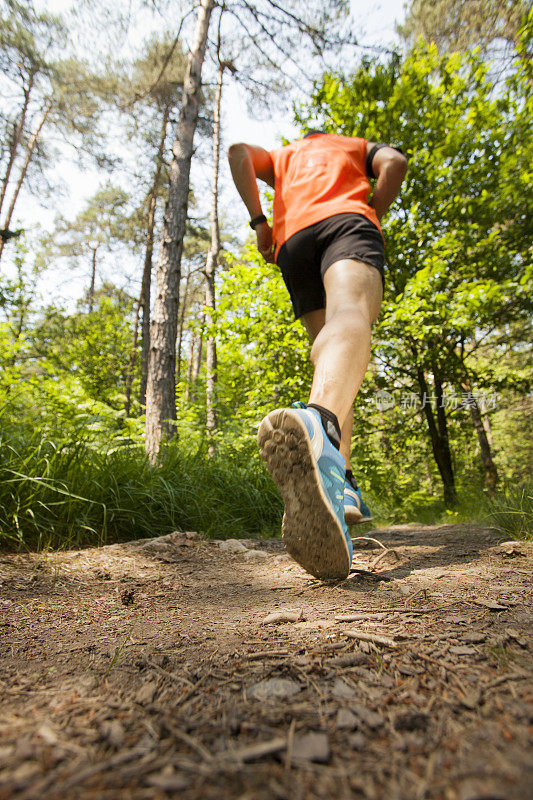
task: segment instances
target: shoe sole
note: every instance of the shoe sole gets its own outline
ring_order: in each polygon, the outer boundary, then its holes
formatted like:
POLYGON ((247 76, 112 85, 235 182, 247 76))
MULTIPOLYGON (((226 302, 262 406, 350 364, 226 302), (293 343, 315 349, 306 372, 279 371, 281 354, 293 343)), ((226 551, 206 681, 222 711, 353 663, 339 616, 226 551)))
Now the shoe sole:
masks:
POLYGON ((352 525, 357 524, 363 521, 363 517, 361 512, 353 506, 349 507, 345 507, 345 521, 347 525, 352 525))
POLYGON ((304 423, 296 412, 289 409, 281 409, 270 412, 260 425, 257 438, 261 455, 282 496, 285 506, 282 528, 282 537, 289 554, 308 572, 321 580, 343 580, 350 574, 350 558, 348 548, 342 528, 322 487, 318 469, 312 453, 310 439, 304 423))

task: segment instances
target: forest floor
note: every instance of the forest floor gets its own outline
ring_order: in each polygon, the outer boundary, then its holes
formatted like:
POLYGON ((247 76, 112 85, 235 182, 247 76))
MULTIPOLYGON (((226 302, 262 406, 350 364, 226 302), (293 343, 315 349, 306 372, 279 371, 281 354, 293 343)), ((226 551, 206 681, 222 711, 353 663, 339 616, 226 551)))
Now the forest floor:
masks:
POLYGON ((360 800, 523 800, 530 797, 533 784, 533 691, 530 641, 533 543, 504 543, 501 534, 472 525, 406 525, 370 532, 386 546, 359 541, 352 577, 337 585, 326 585, 309 577, 284 552, 282 541, 246 540, 231 544, 204 540, 196 534, 175 534, 157 539, 61 553, 0 554, 0 799, 156 800, 179 795, 184 800, 311 800, 315 798, 360 800))

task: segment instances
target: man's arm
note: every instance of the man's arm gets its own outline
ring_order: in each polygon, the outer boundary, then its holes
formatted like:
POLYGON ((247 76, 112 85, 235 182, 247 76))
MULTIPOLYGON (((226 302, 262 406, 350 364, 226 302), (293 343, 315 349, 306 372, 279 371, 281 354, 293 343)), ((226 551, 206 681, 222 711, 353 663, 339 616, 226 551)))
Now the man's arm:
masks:
MULTIPOLYGON (((379 220, 383 217, 399 193, 408 168, 408 162, 405 156, 397 150, 388 146, 377 149, 372 162, 372 169, 377 179, 370 204, 374 209, 379 220)), ((374 146, 375 142, 367 142, 367 157, 374 146)))
MULTIPOLYGON (((274 171, 272 161, 269 153, 261 147, 239 143, 230 145, 228 152, 228 158, 233 179, 236 187, 252 219, 263 214, 257 184, 257 178, 274 188, 274 171)), ((255 229, 258 250, 267 261, 273 262, 272 243, 272 230, 266 221, 257 225, 255 229)))

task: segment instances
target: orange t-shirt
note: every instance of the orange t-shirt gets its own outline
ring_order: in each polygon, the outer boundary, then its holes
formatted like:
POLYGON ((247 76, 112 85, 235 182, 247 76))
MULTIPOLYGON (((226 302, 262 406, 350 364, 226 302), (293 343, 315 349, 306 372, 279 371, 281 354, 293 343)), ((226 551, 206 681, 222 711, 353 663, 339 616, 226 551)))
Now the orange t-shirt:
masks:
POLYGON ((336 214, 350 212, 362 214, 382 232, 375 211, 367 203, 370 186, 365 169, 367 139, 327 134, 314 134, 270 152, 274 170, 275 186, 273 213, 273 235, 276 257, 282 244, 300 230, 336 214))

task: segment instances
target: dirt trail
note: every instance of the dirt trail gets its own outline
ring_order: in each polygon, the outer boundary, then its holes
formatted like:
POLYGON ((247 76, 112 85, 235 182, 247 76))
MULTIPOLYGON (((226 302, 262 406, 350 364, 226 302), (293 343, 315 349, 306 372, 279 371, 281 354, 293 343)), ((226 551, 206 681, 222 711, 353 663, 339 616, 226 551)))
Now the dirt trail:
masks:
POLYGON ((192 534, 60 554, 0 556, 0 798, 42 799, 155 800, 179 795, 184 800, 349 799, 398 800, 527 800, 533 787, 531 652, 530 648, 532 544, 501 545, 502 537, 486 529, 462 525, 437 526, 408 525, 371 532, 388 548, 387 553, 372 542, 357 542, 356 573, 339 585, 327 586, 309 577, 285 555, 281 541, 245 541, 245 553, 192 534), (277 620, 265 625, 264 618, 276 612, 277 620))

